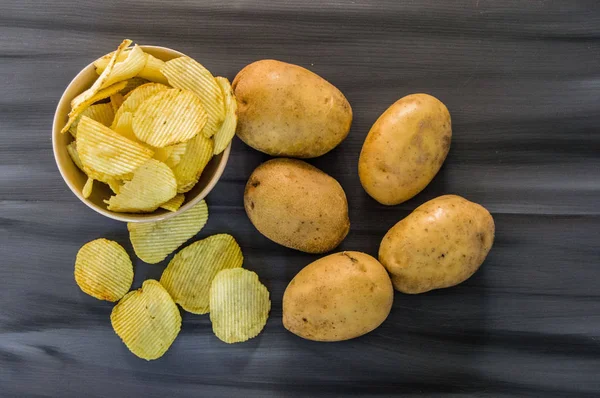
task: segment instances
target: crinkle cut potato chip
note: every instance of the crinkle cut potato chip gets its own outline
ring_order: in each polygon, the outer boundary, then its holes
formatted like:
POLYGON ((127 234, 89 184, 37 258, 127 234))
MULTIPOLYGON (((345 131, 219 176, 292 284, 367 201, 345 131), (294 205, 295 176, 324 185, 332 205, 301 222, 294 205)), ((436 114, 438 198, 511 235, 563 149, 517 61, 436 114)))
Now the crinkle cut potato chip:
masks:
POLYGON ((242 267, 243 257, 240 247, 232 236, 227 234, 218 234, 193 243, 178 252, 173 258, 161 276, 161 283, 179 305, 186 311, 197 314, 204 314, 210 311, 210 289, 213 278, 222 270, 242 267))
POLYGON ((117 61, 115 64, 103 86, 105 87, 113 84, 117 82, 124 81, 134 77, 143 69, 146 60, 145 55, 141 48, 136 44, 131 50, 126 53, 127 57, 122 61, 117 61))
MULTIPOLYGON (((106 184, 116 193, 119 191, 121 184, 119 179, 105 174, 96 172, 88 168, 87 171, 81 162, 77 149, 77 141, 73 141, 67 146, 67 150, 71 158, 77 167, 87 175, 96 181, 102 182, 106 184)), ((127 174, 128 175, 121 176, 121 178, 130 180, 132 177, 132 173, 131 175, 127 174)))
POLYGON ((119 212, 129 212, 133 213, 146 212, 151 212, 155 210, 162 204, 173 198, 176 194, 177 185, 174 174, 170 168, 163 163, 154 159, 150 159, 135 171, 131 180, 124 183, 118 194, 105 201, 108 205, 108 210, 119 212))
POLYGON ((178 194, 170 200, 162 204, 160 207, 166 210, 173 212, 177 211, 181 206, 185 200, 185 195, 183 194, 178 194))
POLYGON ((220 87, 223 93, 225 102, 225 117, 220 129, 218 131, 214 136, 214 154, 217 155, 224 151, 234 137, 237 125, 237 102, 230 83, 229 80, 223 77, 217 77, 216 80, 220 87))
POLYGON ((77 126, 82 116, 86 116, 106 126, 110 126, 112 124, 114 117, 114 113, 113 108, 110 103, 103 103, 101 104, 91 105, 84 110, 78 118, 74 121, 69 130, 69 132, 76 138, 77 130, 77 126))
POLYGON ((199 97, 208 115, 208 120, 202 133, 208 138, 212 137, 219 129, 224 119, 225 113, 223 94, 213 75, 205 67, 189 57, 180 57, 166 62, 161 71, 168 81, 171 86, 192 91, 199 97))
POLYGON ((127 99, 129 95, 133 90, 142 85, 149 83, 146 79, 143 79, 139 77, 133 77, 135 78, 128 79, 126 82, 126 87, 122 90, 120 92, 124 99, 127 99))
POLYGON ((77 149, 81 160, 84 167, 112 176, 118 176, 132 172, 142 165, 153 156, 153 151, 138 143, 132 141, 122 136, 103 125, 84 116, 81 120, 78 126, 77 141, 77 149))
POLYGON ((130 351, 137 356, 146 360, 154 360, 162 357, 175 340, 181 329, 181 315, 176 305, 168 293, 160 283, 155 280, 146 280, 140 289, 131 292, 124 296, 113 309, 110 318, 113 329, 130 351))
POLYGON ((208 219, 208 208, 206 202, 203 200, 190 209, 182 213, 165 220, 156 222, 132 223, 127 224, 132 245, 137 256, 146 263, 155 264, 163 260, 171 253, 188 240, 196 235, 204 226, 208 219))
POLYGON ((168 89, 168 86, 157 83, 146 83, 136 88, 128 94, 119 110, 115 115, 112 127, 114 129, 116 124, 118 124, 123 113, 128 112, 133 114, 142 103, 157 93, 168 89))
POLYGON ((243 342, 255 337, 260 333, 266 324, 271 306, 268 289, 260 282, 256 273, 240 268, 220 271, 213 280, 210 291, 210 315, 213 331, 218 338, 227 343, 234 343, 243 342))
POLYGON ((213 140, 205 137, 203 134, 199 134, 187 142, 186 149, 179 161, 173 169, 177 182, 177 189, 178 193, 184 193, 190 191, 198 181, 204 169, 213 156, 213 140))
POLYGON ((93 179, 88 177, 88 178, 82 190, 82 196, 87 199, 88 198, 90 197, 93 189, 93 184, 94 180, 93 179))
POLYGON ((117 122, 115 118, 116 123, 113 123, 112 130, 122 136, 134 142, 139 142, 133 131, 132 125, 133 119, 133 114, 130 112, 118 112, 120 115, 117 122))
POLYGON ((170 89, 159 92, 141 104, 135 112, 133 120, 133 131, 139 140, 155 147, 163 147, 187 141, 201 132, 207 120, 207 114, 199 98, 191 91, 179 89, 170 89))
POLYGON ((74 276, 77 284, 83 292, 98 299, 115 302, 122 298, 129 290, 133 281, 133 266, 131 260, 125 250, 116 242, 105 239, 97 239, 87 243, 81 247, 76 256, 74 276))
POLYGON ((168 84, 166 77, 162 74, 161 69, 164 66, 165 62, 161 60, 156 58, 150 54, 146 54, 146 63, 144 67, 140 72, 138 76, 153 82, 168 84))

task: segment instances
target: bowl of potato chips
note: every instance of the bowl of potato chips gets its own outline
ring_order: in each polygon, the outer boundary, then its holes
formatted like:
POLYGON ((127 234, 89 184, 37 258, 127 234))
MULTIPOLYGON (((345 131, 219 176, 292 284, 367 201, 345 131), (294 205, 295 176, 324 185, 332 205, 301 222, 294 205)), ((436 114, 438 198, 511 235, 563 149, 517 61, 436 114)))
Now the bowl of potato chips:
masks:
POLYGON ((125 222, 160 221, 191 208, 208 195, 221 176, 226 165, 237 123, 237 103, 228 80, 222 77, 215 77, 203 65, 179 52, 164 47, 131 45, 131 40, 124 40, 116 50, 99 58, 81 71, 68 86, 58 104, 53 123, 53 147, 56 163, 65 181, 74 194, 90 208, 108 217, 125 222))

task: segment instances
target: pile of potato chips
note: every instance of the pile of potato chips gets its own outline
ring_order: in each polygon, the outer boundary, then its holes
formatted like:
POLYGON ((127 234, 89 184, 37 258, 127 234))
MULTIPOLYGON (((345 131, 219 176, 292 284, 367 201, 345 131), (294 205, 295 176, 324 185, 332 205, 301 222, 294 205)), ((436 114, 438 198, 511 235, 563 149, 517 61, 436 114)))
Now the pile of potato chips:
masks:
POLYGON ((237 123, 237 104, 228 79, 214 76, 199 63, 188 57, 181 57, 164 62, 146 53, 137 45, 130 47, 131 41, 126 39, 115 51, 102 57, 94 62, 99 77, 90 88, 72 100, 68 121, 61 132, 70 132, 74 139, 67 148, 72 160, 89 177, 81 193, 86 199, 91 195, 95 181, 107 184, 115 195, 104 201, 110 211, 137 213, 154 211, 159 207, 172 211, 177 211, 185 199, 184 194, 194 187, 211 158, 225 150, 234 136, 237 123))
MULTIPOLYGON (((217 234, 192 243, 178 252, 169 263, 159 280, 146 280, 140 289, 129 292, 133 279, 133 265, 127 253, 118 243, 104 239, 97 239, 84 245, 77 254, 75 265, 75 280, 84 292, 96 298, 114 302, 118 301, 111 314, 111 322, 114 330, 131 352, 142 359, 151 360, 161 357, 169 348, 181 330, 182 319, 177 304, 187 311, 196 314, 209 313, 215 335, 226 343, 242 342, 257 336, 263 329, 267 321, 271 305, 267 288, 261 283, 255 273, 242 268, 243 256, 239 245, 230 234, 217 234)), ((208 207, 203 199, 199 204, 184 212, 164 221, 146 223, 128 223, 130 239, 136 253, 143 261, 154 264, 160 262, 200 231, 208 221, 208 207)))

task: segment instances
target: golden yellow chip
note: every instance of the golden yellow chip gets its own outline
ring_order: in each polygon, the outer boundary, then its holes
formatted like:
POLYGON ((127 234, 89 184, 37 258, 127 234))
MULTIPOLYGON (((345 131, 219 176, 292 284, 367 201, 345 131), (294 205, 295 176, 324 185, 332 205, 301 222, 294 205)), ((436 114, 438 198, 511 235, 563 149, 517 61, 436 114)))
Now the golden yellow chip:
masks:
POLYGON ((170 156, 173 151, 173 146, 167 146, 162 148, 158 148, 152 147, 154 151, 154 159, 158 160, 164 163, 165 163, 170 156))
POLYGON ((83 245, 78 252, 76 257, 74 274, 76 282, 83 292, 96 298, 101 300, 116 301, 125 295, 129 290, 133 280, 133 265, 126 251, 116 242, 105 239, 97 239, 83 245))
MULTIPOLYGON (((110 104, 112 108, 114 113, 116 113, 121 106, 124 101, 124 97, 121 93, 117 93, 110 96, 110 104)), ((111 124, 107 125, 110 126, 110 125, 111 124)), ((111 122, 112 124, 112 119, 111 122)))
MULTIPOLYGON (((140 143, 139 142, 133 131, 132 125, 133 119, 133 114, 130 112, 118 112, 120 115, 117 122, 112 125, 111 129, 115 132, 124 137, 134 142, 140 143)), ((143 145, 145 144, 139 143, 143 145)))
POLYGON ((177 185, 174 174, 170 168, 163 163, 154 159, 150 159, 135 171, 131 180, 124 183, 117 194, 105 202, 108 204, 108 210, 119 212, 151 212, 155 210, 162 204, 174 197, 177 193, 176 191, 177 185))
POLYGON ((203 228, 207 221, 208 217, 208 209, 205 201, 203 200, 194 207, 182 213, 163 221, 138 223, 128 223, 127 225, 130 235, 130 239, 137 256, 146 263, 155 264, 163 260, 171 253, 188 240, 194 236, 203 228))
POLYGON ((88 178, 82 190, 82 196, 87 199, 88 198, 89 198, 92 192, 93 188, 93 184, 94 180, 93 179, 88 177, 88 178))
POLYGON ((175 168, 180 161, 182 156, 184 155, 187 147, 187 142, 185 142, 169 146, 169 148, 172 148, 171 152, 169 156, 165 161, 166 164, 173 169, 175 168))
POLYGON ((146 54, 146 63, 143 69, 139 72, 138 76, 142 78, 146 79, 150 81, 164 84, 168 84, 166 77, 162 74, 161 69, 164 65, 164 61, 160 60, 149 54, 146 54))
POLYGON ((183 249, 175 255, 161 276, 161 283, 179 305, 187 311, 198 314, 204 314, 210 311, 210 288, 213 279, 220 270, 242 267, 243 257, 240 247, 232 236, 227 234, 218 234, 193 243, 183 249))
POLYGON ((82 116, 86 116, 106 126, 111 126, 114 116, 114 112, 112 107, 110 103, 105 103, 101 104, 91 105, 82 111, 81 115, 76 118, 69 129, 69 131, 75 138, 77 133, 77 126, 82 116))
POLYGON ((200 98, 202 103, 208 114, 208 120, 202 133, 209 138, 213 136, 219 129, 224 119, 225 111, 222 91, 213 76, 205 67, 189 57, 181 57, 166 62, 161 71, 166 76, 168 81, 171 86, 192 91, 200 98))
POLYGON ((83 164, 82 164, 78 154, 76 145, 76 141, 72 141, 71 143, 67 145, 67 151, 69 155, 74 163, 80 170, 84 171, 84 169, 83 164))
POLYGON ((216 80, 220 87, 223 93, 225 102, 225 115, 224 120, 220 128, 214 137, 214 154, 216 155, 224 151, 234 137, 237 125, 237 103, 229 81, 223 77, 217 77, 216 80))
MULTIPOLYGON (((102 86, 103 88, 118 82, 127 80, 134 77, 144 68, 146 61, 145 54, 139 46, 135 45, 130 51, 126 52, 127 56, 123 61, 117 61, 111 71, 108 77, 102 86)), ((103 76, 101 75, 99 79, 103 76)))
POLYGON ((77 149, 80 158, 87 172, 87 168, 111 176, 118 176, 132 172, 142 165, 153 156, 153 151, 138 143, 132 141, 122 136, 103 125, 84 116, 81 120, 78 126, 77 141, 77 149))
POLYGON ((213 331, 218 338, 227 343, 243 342, 255 337, 260 333, 266 324, 271 306, 268 289, 260 282, 256 273, 240 268, 220 271, 213 280, 210 291, 210 315, 213 331))
MULTIPOLYGON (((104 72, 115 53, 114 51, 99 58, 93 63, 96 69, 96 73, 100 76, 104 72)), ((129 45, 118 54, 116 62, 121 62, 125 60, 128 56, 129 51, 131 51, 131 47, 127 47, 131 44, 131 40, 129 45)))
POLYGON ((170 200, 162 204, 160 207, 169 211, 174 212, 178 210, 181 206, 183 203, 185 199, 185 195, 183 194, 178 194, 170 200))
POLYGON ((115 115, 112 127, 114 129, 117 124, 118 124, 123 113, 128 112, 133 114, 141 104, 149 98, 161 91, 168 90, 167 86, 157 83, 147 83, 136 88, 128 94, 119 110, 115 115))
POLYGON ((198 135, 186 143, 185 153, 180 158, 180 160, 173 169, 177 182, 177 189, 178 193, 185 193, 192 189, 199 179, 204 169, 213 155, 213 140, 205 137, 202 133, 198 135))
POLYGON ((155 147, 164 147, 189 140, 201 132, 208 118, 199 98, 190 91, 179 89, 169 89, 160 92, 151 97, 141 104, 135 112, 133 120, 133 130, 139 140, 155 147))
POLYGON ((140 289, 128 293, 113 309, 110 317, 113 329, 130 351, 137 356, 146 360, 153 360, 161 357, 169 348, 181 330, 181 316, 179 310, 166 290, 155 280, 146 280, 140 289))
POLYGON ((131 92, 138 87, 143 85, 149 83, 146 79, 143 79, 139 77, 133 77, 135 78, 128 79, 126 82, 126 87, 122 90, 120 92, 124 97, 124 99, 127 99, 131 92))

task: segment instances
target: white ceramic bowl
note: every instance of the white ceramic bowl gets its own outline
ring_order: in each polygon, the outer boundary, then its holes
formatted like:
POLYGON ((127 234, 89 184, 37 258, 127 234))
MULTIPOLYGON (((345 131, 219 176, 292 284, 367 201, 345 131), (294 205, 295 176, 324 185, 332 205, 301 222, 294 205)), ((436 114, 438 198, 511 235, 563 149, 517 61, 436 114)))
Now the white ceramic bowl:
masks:
MULTIPOLYGON (((92 195, 87 199, 82 196, 82 189, 88 177, 73 163, 68 153, 66 147, 73 139, 70 133, 61 134, 60 131, 67 121, 70 110, 70 103, 72 99, 91 86, 98 76, 95 71, 93 62, 86 67, 73 79, 64 92, 58 104, 53 123, 52 139, 54 155, 59 170, 64 180, 74 194, 78 198, 90 208, 103 215, 113 219, 125 222, 144 222, 164 220, 187 210, 206 197, 216 184, 224 170, 230 154, 231 144, 220 154, 213 157, 204 170, 199 181, 192 190, 185 194, 185 201, 177 212, 171 212, 160 208, 151 213, 122 213, 109 211, 103 200, 108 198, 112 195, 112 191, 105 184, 99 183, 94 184, 92 195)), ((139 46, 146 52, 164 61, 183 56, 180 52, 168 48, 153 46, 139 46)))

